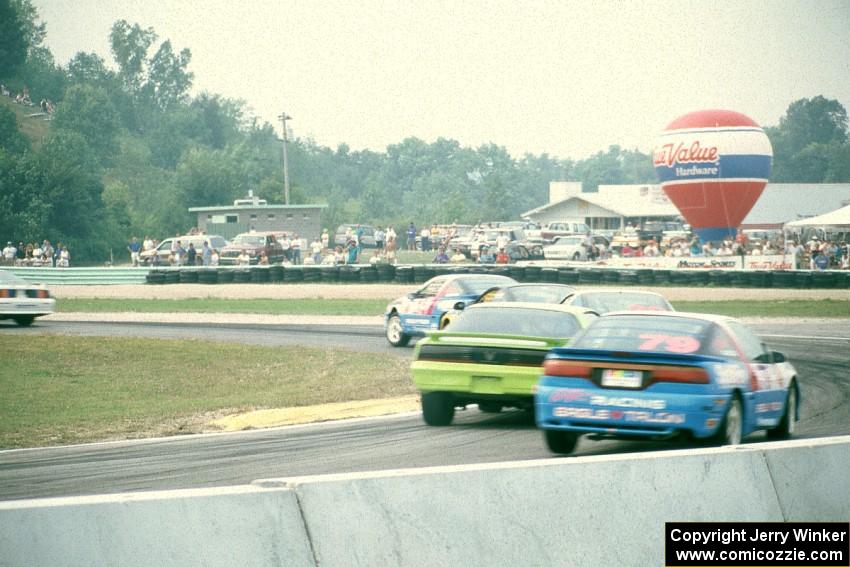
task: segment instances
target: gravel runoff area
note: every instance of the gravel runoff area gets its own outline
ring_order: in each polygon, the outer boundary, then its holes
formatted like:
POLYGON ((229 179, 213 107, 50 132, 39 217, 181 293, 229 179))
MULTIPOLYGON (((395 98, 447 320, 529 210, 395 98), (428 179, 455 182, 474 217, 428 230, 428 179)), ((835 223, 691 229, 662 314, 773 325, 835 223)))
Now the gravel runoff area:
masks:
MULTIPOLYGON (((49 287, 56 298, 114 298, 159 299, 216 298, 227 299, 302 299, 314 298, 333 299, 385 299, 389 301, 419 288, 422 284, 231 284, 213 285, 191 284, 151 285, 58 285, 49 287)), ((635 286, 627 289, 656 291, 672 301, 714 301, 737 300, 767 301, 780 300, 814 300, 823 299, 850 300, 850 289, 799 289, 743 288, 677 287, 643 287, 635 286)), ((609 286, 598 289, 613 289, 609 286)))

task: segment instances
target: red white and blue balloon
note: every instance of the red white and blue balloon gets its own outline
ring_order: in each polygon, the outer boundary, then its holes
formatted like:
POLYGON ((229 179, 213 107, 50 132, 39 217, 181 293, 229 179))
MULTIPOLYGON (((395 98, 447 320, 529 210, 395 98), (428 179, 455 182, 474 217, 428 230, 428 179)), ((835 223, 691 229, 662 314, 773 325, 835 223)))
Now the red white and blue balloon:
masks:
POLYGON ((734 235, 742 222, 760 196, 769 178, 772 162, 772 148, 768 137, 757 123, 743 114, 727 110, 702 110, 681 116, 669 124, 659 137, 653 152, 654 168, 665 193, 703 241, 718 241, 734 235))

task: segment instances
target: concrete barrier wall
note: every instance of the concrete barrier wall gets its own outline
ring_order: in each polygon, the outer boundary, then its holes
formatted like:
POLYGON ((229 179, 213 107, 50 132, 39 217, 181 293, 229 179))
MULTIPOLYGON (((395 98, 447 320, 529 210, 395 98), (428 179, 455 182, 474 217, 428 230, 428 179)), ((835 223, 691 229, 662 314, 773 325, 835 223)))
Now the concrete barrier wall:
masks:
POLYGON ((246 486, 240 487, 22 501, 0 502, 0 567, 92 567, 96 566, 147 567, 159 566, 250 567, 316 567, 294 492, 284 489, 268 489, 246 486))
POLYGON ((308 565, 335 566, 418 565, 655 565, 663 563, 664 521, 849 521, 850 509, 850 436, 779 443, 753 443, 741 447, 575 458, 555 458, 536 461, 256 481, 252 487, 79 498, 0 502, 0 566, 83 565, 308 565))

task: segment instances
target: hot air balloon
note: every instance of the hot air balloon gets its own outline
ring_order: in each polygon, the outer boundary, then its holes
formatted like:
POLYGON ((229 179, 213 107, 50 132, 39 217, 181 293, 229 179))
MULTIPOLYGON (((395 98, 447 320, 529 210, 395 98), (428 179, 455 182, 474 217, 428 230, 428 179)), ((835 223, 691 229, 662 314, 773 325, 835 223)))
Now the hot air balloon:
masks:
POLYGON ((703 110, 684 115, 671 122, 660 135, 653 153, 654 168, 665 193, 703 241, 719 241, 735 235, 736 231, 761 194, 768 180, 772 162, 772 149, 769 139, 758 124, 745 115, 730 110, 703 110))

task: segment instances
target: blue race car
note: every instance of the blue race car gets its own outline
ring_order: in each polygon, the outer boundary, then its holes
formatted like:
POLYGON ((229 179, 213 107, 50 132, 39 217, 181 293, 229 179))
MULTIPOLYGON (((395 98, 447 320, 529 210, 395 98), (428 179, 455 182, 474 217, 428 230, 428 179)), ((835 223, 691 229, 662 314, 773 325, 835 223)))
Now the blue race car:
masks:
POLYGON ((569 348, 554 348, 547 356, 535 396, 536 421, 550 450, 562 454, 572 453, 581 434, 590 434, 594 438, 661 439, 684 435, 721 444, 739 444, 745 435, 763 428, 772 439, 791 437, 797 419, 800 394, 797 372, 781 353, 769 351, 757 336, 735 319, 701 314, 666 312, 617 312, 601 316, 575 338, 569 348))
POLYGON ((493 287, 517 284, 515 280, 505 276, 480 274, 438 276, 429 280, 418 290, 394 301, 387 306, 385 313, 385 332, 388 342, 394 346, 405 346, 413 336, 425 336, 425 331, 438 329, 442 314, 456 307, 458 303, 465 305, 473 302, 485 291, 493 287))

